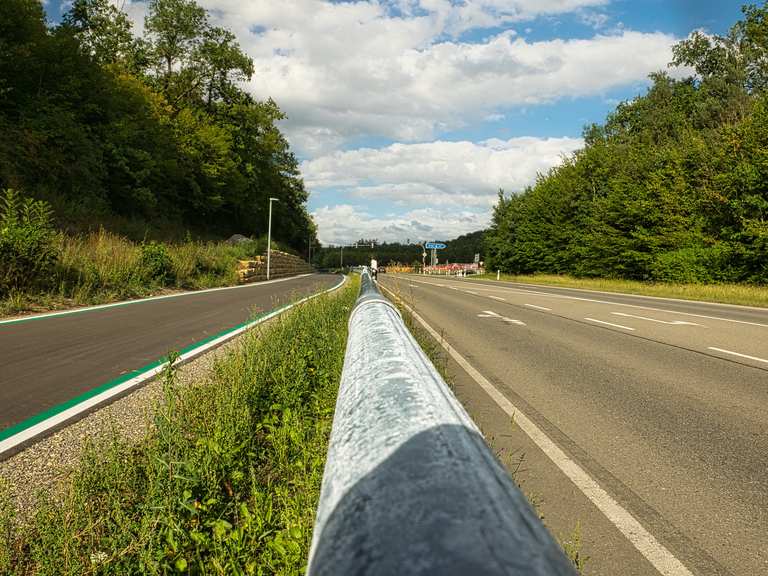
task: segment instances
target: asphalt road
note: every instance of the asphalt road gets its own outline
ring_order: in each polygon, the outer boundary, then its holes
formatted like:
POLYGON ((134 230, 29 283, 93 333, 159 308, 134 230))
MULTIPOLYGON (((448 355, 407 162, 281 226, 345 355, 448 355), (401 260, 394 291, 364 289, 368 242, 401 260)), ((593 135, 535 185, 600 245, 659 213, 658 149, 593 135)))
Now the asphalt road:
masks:
MULTIPOLYGON (((555 442, 693 574, 768 575, 768 310, 491 282, 383 274, 380 283, 400 294, 437 332, 555 442)), ((543 501, 545 519, 562 538, 578 520, 589 560, 586 574, 656 574, 660 573, 524 435, 456 364, 457 394, 496 448, 526 455, 521 476, 524 489, 543 501)))
POLYGON ((248 321, 257 313, 267 312, 283 304, 337 284, 340 277, 328 274, 314 274, 266 283, 256 283, 236 288, 187 293, 169 298, 140 300, 113 307, 88 309, 71 314, 45 317, 10 323, 0 323, 0 432, 103 384, 157 360, 172 350, 179 350, 248 321))

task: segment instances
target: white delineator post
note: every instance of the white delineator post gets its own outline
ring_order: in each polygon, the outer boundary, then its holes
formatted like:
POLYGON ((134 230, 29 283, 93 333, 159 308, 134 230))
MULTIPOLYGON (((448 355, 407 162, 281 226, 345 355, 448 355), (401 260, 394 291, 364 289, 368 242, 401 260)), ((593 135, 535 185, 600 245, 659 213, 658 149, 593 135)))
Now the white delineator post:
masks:
POLYGON ((276 198, 270 197, 269 200, 269 206, 268 229, 268 239, 267 258, 267 262, 266 279, 269 280, 270 278, 270 270, 271 248, 271 232, 272 210, 272 201, 280 201, 276 198))

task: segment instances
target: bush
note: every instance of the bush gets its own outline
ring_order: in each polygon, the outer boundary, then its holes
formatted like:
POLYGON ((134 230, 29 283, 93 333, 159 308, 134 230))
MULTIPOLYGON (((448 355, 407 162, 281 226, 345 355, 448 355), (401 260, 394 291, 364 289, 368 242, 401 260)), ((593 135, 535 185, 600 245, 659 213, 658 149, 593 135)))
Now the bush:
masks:
POLYGON ((689 247, 657 254, 651 265, 651 275, 653 280, 664 282, 693 284, 700 283, 709 283, 726 281, 736 275, 733 265, 733 250, 722 242, 709 247, 689 247))
POLYGON ((46 202, 27 198, 15 190, 4 190, 0 198, 0 295, 19 290, 27 290, 35 285, 43 283, 50 275, 58 257, 57 235, 54 228, 51 208, 46 202))
POLYGON ((141 252, 141 266, 149 279, 156 281, 163 285, 171 283, 175 280, 174 268, 172 259, 165 245, 153 241, 142 245, 141 252))

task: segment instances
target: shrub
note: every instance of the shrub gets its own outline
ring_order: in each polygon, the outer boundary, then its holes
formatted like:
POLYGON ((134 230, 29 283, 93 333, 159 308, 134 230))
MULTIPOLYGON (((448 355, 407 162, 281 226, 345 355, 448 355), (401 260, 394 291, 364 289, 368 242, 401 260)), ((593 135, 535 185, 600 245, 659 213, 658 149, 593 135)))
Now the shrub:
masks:
POLYGON ((736 273, 733 269, 733 252, 729 246, 723 243, 719 243, 709 247, 688 247, 658 254, 654 259, 651 265, 651 275, 654 280, 669 283, 689 283, 687 284, 721 282, 733 277, 736 273))
POLYGON ((158 243, 153 241, 142 245, 141 250, 141 266, 148 278, 164 285, 173 282, 175 278, 173 262, 167 248, 164 244, 158 243))
POLYGON ((57 235, 54 228, 51 208, 46 202, 27 198, 15 190, 4 190, 0 198, 0 295, 19 290, 27 290, 37 284, 42 283, 55 264, 58 257, 57 235))

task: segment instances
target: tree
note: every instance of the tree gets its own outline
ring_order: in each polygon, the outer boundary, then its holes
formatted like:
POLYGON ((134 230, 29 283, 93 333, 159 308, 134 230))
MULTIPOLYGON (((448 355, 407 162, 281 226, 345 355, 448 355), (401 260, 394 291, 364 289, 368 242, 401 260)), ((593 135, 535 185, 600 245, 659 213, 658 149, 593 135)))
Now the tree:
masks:
POLYGON ((202 41, 203 34, 207 26, 206 12, 193 0, 150 0, 148 7, 148 14, 145 19, 145 29, 150 41, 155 73, 161 80, 161 86, 172 103, 179 93, 184 94, 190 90, 189 69, 194 66, 194 56, 202 41))
POLYGON ((210 108, 215 101, 223 101, 230 104, 235 102, 243 96, 236 84, 250 79, 254 71, 252 60, 242 52, 232 32, 218 27, 213 27, 206 30, 198 53, 201 66, 201 75, 206 87, 206 104, 210 108))
POLYGON ((70 9, 63 17, 63 25, 71 28, 79 40, 82 47, 101 65, 115 64, 120 63, 131 69, 139 63, 142 44, 133 36, 131 23, 126 14, 120 10, 108 0, 75 0, 70 9))

